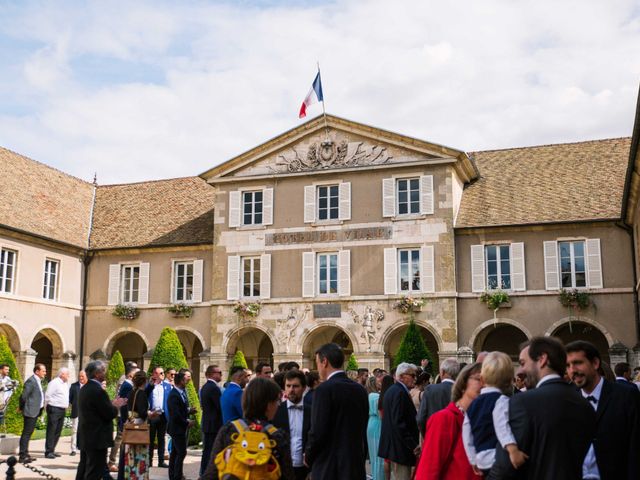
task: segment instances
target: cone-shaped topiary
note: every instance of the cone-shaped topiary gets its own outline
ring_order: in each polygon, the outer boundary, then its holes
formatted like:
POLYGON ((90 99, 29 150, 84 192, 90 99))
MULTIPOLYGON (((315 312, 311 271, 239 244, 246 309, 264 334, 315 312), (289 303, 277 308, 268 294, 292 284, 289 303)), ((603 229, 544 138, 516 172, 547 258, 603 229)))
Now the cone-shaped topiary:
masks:
POLYGON ((4 335, 0 335, 0 364, 7 364, 10 368, 10 372, 9 376, 14 380, 19 381, 19 386, 14 392, 10 399, 6 409, 5 424, 7 432, 19 435, 22 431, 23 425, 23 416, 18 412, 19 404, 19 399, 22 392, 22 378, 16 364, 14 356, 9 346, 7 339, 4 335))
POLYGON ((113 354, 108 366, 106 374, 106 380, 108 385, 116 385, 121 376, 125 374, 125 368, 123 359, 121 354, 117 349, 113 354))
POLYGON ((349 357, 346 369, 348 371, 357 371, 359 367, 357 360, 354 353, 351 353, 350 357, 349 357))
MULTIPOLYGON (((175 330, 165 327, 162 331, 154 350, 148 373, 150 376, 152 371, 156 366, 160 366, 165 369, 172 368, 179 370, 182 368, 189 368, 186 358, 183 352, 182 346, 175 330)), ((190 406, 199 409, 196 418, 196 424, 189 431, 189 444, 193 445, 199 443, 201 439, 200 425, 201 417, 201 409, 198 396, 192 381, 187 386, 186 391, 190 406)))
POLYGON ((236 366, 240 366, 246 369, 248 368, 243 352, 239 350, 237 350, 234 356, 233 362, 232 363, 232 367, 236 366))
POLYGON ((418 327, 411 318, 408 328, 402 339, 393 363, 394 367, 404 362, 410 363, 419 366, 422 359, 429 359, 429 372, 433 375, 432 368, 434 364, 433 358, 424 341, 418 327))

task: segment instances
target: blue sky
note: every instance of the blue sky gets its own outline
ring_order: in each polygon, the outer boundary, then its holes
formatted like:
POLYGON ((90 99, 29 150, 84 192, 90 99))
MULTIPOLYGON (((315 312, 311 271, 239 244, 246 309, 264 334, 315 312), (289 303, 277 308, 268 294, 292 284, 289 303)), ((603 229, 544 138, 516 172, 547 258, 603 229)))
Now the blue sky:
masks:
MULTIPOLYGON (((0 2, 0 145, 90 181, 96 171, 101 184, 146 180, 197 174, 301 123, 296 114, 315 74, 316 60, 321 63, 327 111, 342 117, 469 151, 623 136, 630 135, 640 79, 640 11, 635 1, 586 2, 582 1, 414 1, 162 2, 143 1, 129 2, 0 2)), ((322 112, 318 105, 310 107, 310 118, 322 112)))

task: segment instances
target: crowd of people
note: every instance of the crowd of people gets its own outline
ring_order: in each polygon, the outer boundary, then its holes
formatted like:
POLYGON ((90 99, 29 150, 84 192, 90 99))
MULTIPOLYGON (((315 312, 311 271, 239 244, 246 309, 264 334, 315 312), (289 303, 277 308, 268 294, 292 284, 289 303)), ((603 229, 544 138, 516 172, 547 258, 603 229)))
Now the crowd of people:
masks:
MULTIPOLYGON (((543 479, 640 479, 640 382, 634 383, 630 364, 619 363, 612 372, 592 343, 577 340, 565 346, 552 337, 536 337, 521 346, 517 371, 510 356, 501 352, 481 352, 474 363, 464 366, 454 358, 443 359, 435 373, 425 358, 420 365, 401 363, 392 371, 359 369, 356 373, 342 371, 345 355, 337 344, 325 344, 315 352, 317 371, 302 370, 296 362, 281 363, 275 375, 269 363, 259 363, 254 372, 234 366, 223 384, 223 370, 212 364, 205 371, 206 382, 200 389, 202 453, 199 474, 201 479, 329 480, 340 479, 406 480, 543 479)), ((77 479, 108 479, 117 472, 117 479, 147 479, 155 458, 157 467, 167 467, 169 480, 182 480, 189 430, 195 426, 193 409, 185 392, 192 372, 154 366, 150 379, 135 363, 128 362, 115 399, 111 401, 105 390, 105 363, 97 361, 88 364, 75 383, 68 385, 69 370, 62 368, 43 392, 41 381, 46 375, 46 366, 38 364, 25 385, 19 402, 25 424, 20 442, 20 462, 32 462, 28 447, 35 423, 44 408, 47 413, 46 458, 54 458, 66 410, 70 407, 73 429, 71 456, 80 451, 77 479), (149 432, 147 442, 128 441, 130 428, 149 432), (118 419, 115 440, 113 434, 113 420, 118 419), (164 453, 170 449, 168 465, 164 453)), ((3 365, 0 374, 9 377, 3 365)))

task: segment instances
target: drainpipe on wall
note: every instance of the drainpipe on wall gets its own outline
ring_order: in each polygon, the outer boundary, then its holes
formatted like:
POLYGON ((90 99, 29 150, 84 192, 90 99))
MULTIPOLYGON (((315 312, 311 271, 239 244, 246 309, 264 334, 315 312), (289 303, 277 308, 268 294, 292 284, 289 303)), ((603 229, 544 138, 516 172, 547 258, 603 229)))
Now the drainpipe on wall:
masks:
POLYGON ((638 292, 637 288, 638 284, 638 273, 636 267, 636 254, 632 228, 621 221, 616 223, 616 225, 626 231, 631 236, 631 251, 633 267, 633 298, 635 319, 636 331, 636 345, 640 345, 640 313, 638 303, 638 292))
POLYGON ((86 322, 87 304, 88 276, 89 266, 93 257, 93 253, 89 250, 90 246, 92 229, 97 187, 97 173, 95 173, 93 181, 93 195, 90 213, 87 243, 87 250, 84 252, 82 260, 83 264, 83 284, 82 303, 80 337, 80 343, 79 354, 80 358, 79 363, 79 369, 83 368, 86 322))

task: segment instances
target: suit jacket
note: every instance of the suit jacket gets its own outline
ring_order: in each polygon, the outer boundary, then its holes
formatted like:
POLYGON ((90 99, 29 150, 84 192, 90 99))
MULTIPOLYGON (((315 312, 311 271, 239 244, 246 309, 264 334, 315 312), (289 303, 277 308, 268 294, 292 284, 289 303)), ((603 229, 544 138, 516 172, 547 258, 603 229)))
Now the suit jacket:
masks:
POLYGON ((615 480, 636 479, 640 478, 640 391, 632 384, 633 388, 604 380, 596 412, 597 431, 593 444, 601 480, 615 480))
POLYGON ((431 415, 447 407, 451 400, 451 394, 453 383, 449 381, 444 381, 438 384, 428 385, 423 394, 417 416, 417 422, 420 433, 424 436, 427 421, 431 415))
POLYGON ((241 401, 243 391, 240 386, 234 383, 230 383, 222 394, 221 399, 221 405, 223 421, 223 425, 230 421, 243 417, 241 401))
POLYGON ((97 450, 106 449, 113 446, 113 420, 117 415, 117 409, 111 402, 106 391, 101 388, 103 387, 94 380, 90 380, 80 389, 79 397, 78 447, 82 450, 97 450))
POLYGON ((638 387, 632 382, 628 381, 625 379, 616 379, 615 383, 619 385, 621 385, 628 388, 633 388, 638 391, 638 387))
POLYGON ((69 402, 71 409, 70 418, 78 418, 78 402, 80 387, 79 381, 78 381, 71 384, 69 390, 69 402))
POLYGON ((25 417, 34 418, 39 416, 42 410, 41 405, 43 399, 41 390, 38 386, 39 378, 34 375, 25 380, 23 390, 19 402, 20 407, 25 417))
MULTIPOLYGON (((271 423, 278 428, 282 429, 290 435, 290 428, 288 412, 288 405, 285 400, 279 407, 271 423)), ((303 453, 307 443, 311 420, 311 406, 305 405, 302 401, 303 409, 302 441, 303 453)))
MULTIPOLYGON (((172 436, 185 435, 187 431, 189 418, 188 417, 189 406, 184 400, 178 389, 174 388, 170 392, 167 403, 167 407, 169 412, 169 420, 167 428, 167 432, 172 436)), ((186 396, 186 390, 184 392, 186 396)))
POLYGON ((169 415, 167 405, 169 395, 173 388, 173 387, 170 383, 166 381, 162 381, 162 385, 164 390, 163 401, 163 405, 154 405, 153 391, 156 385, 149 383, 145 388, 145 392, 149 401, 149 409, 152 410, 159 408, 163 410, 164 416, 167 421, 169 420, 169 415))
POLYGON ((529 456, 528 461, 516 471, 510 463, 508 453, 502 448, 496 448, 496 460, 490 472, 489 479, 565 480, 582 479, 582 465, 587 452, 596 432, 595 426, 596 416, 594 410, 576 389, 561 378, 548 380, 539 387, 511 397, 509 404, 509 423, 519 448, 529 456))
POLYGON ((311 423, 306 449, 306 462, 311 468, 313 480, 333 480, 338 479, 363 480, 365 476, 365 462, 367 447, 366 434, 368 418, 368 402, 366 390, 362 386, 347 378, 345 372, 339 372, 315 388, 312 406, 311 423))
POLYGON ((419 434, 416 419, 416 411, 412 399, 402 384, 396 382, 385 392, 383 400, 383 410, 381 432, 379 443, 378 456, 403 465, 413 466, 417 463, 414 451, 419 442, 419 434))
POLYGON ((222 418, 221 402, 220 404, 221 394, 220 389, 214 381, 206 381, 200 390, 200 400, 202 411, 201 425, 203 433, 216 435, 223 423, 222 418))

